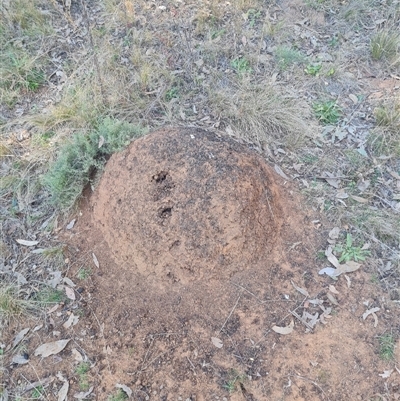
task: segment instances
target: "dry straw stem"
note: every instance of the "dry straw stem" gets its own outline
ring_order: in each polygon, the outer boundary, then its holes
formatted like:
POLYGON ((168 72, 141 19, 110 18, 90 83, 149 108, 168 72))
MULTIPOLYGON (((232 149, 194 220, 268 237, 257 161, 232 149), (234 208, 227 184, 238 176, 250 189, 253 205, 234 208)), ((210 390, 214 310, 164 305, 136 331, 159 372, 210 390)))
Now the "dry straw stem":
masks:
POLYGON ((292 148, 299 147, 306 137, 312 135, 313 124, 307 120, 311 113, 306 104, 292 96, 282 94, 277 86, 270 84, 253 85, 248 82, 244 82, 231 89, 219 90, 209 96, 215 111, 226 125, 230 125, 236 134, 260 146, 273 142, 278 142, 292 148))

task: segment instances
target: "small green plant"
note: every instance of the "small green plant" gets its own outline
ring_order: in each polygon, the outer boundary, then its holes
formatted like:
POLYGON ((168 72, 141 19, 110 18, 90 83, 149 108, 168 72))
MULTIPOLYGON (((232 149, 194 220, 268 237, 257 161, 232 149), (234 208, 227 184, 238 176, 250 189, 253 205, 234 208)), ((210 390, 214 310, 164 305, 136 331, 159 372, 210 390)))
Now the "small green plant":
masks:
POLYGON ((385 334, 379 337, 379 347, 380 345, 379 352, 380 358, 384 360, 389 361, 394 359, 394 355, 395 343, 393 335, 389 334, 385 334))
POLYGON ((341 113, 340 107, 336 103, 335 101, 324 101, 322 102, 317 102, 313 104, 313 109, 316 116, 321 123, 325 125, 336 124, 339 120, 341 113))
POLYGON ((81 280, 85 280, 89 278, 91 276, 92 272, 90 268, 82 268, 84 267, 80 268, 77 274, 78 279, 81 280))
POLYGON ((41 291, 36 294, 35 300, 39 305, 44 307, 53 304, 64 302, 66 299, 66 297, 63 291, 59 290, 49 287, 47 287, 41 291))
POLYGON ((213 40, 219 37, 219 36, 223 36, 224 32, 225 34, 225 29, 221 29, 219 30, 215 30, 211 32, 211 39, 213 40))
POLYGON ((42 398, 44 394, 44 390, 43 386, 38 386, 34 388, 32 392, 32 398, 35 399, 40 399, 42 398))
POLYGON ((234 70, 240 75, 246 74, 247 73, 251 73, 252 71, 251 66, 250 68, 250 63, 247 59, 242 57, 238 57, 231 61, 231 65, 234 70))
POLYGON ((107 401, 123 401, 128 399, 128 395, 121 389, 119 389, 117 393, 113 395, 110 395, 107 399, 107 401))
POLYGON ((168 102, 175 98, 179 98, 179 92, 177 87, 173 87, 167 91, 165 95, 165 100, 168 102))
POLYGON ((306 66, 305 70, 306 74, 314 76, 318 76, 320 71, 322 67, 322 64, 311 64, 307 66, 306 66))
POLYGON ((76 367, 75 372, 78 377, 78 382, 80 390, 85 391, 89 389, 89 386, 88 373, 90 369, 90 363, 86 362, 82 362, 76 367))
POLYGON ((51 200, 54 205, 64 211, 66 211, 72 207, 81 194, 83 189, 90 181, 92 175, 96 170, 100 170, 106 161, 107 156, 113 153, 121 150, 126 146, 135 138, 143 134, 143 130, 129 123, 105 117, 96 129, 88 134, 77 134, 69 141, 61 147, 57 158, 45 175, 43 180, 45 185, 51 196, 51 200))
POLYGON ((238 385, 243 385, 243 384, 246 380, 246 375, 242 374, 239 374, 236 370, 232 369, 229 373, 228 377, 228 381, 222 386, 230 393, 232 393, 237 389, 238 385))
POLYGON ((361 247, 353 246, 353 239, 351 234, 347 232, 346 239, 346 244, 340 244, 335 247, 335 252, 338 252, 340 255, 339 262, 347 262, 352 260, 357 262, 360 261, 364 261, 366 257, 370 255, 370 251, 361 247))
POLYGON ((285 70, 290 66, 297 64, 303 63, 307 58, 298 50, 291 47, 285 46, 280 46, 276 49, 275 56, 276 60, 280 69, 285 70))
POLYGON ((255 9, 249 9, 245 15, 245 18, 249 21, 249 25, 252 29, 253 28, 256 22, 260 17, 261 16, 261 12, 255 9))
POLYGON ((400 36, 394 29, 393 31, 387 30, 382 30, 372 37, 370 44, 370 48, 371 56, 374 60, 382 60, 380 59, 393 60, 398 54, 398 50, 400 43, 400 36))

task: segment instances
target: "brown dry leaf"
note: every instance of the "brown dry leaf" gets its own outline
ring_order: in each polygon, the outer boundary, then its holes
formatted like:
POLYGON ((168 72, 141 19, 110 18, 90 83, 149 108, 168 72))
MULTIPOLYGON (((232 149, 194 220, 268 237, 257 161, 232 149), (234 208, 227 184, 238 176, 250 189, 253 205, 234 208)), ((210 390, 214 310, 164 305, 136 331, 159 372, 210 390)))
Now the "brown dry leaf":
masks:
POLYGON ((76 299, 75 293, 73 289, 69 287, 66 286, 65 289, 66 294, 69 299, 74 300, 76 299))
POLYGON ((40 242, 38 241, 32 241, 20 239, 16 239, 16 242, 22 245, 30 247, 30 246, 34 246, 38 244, 40 242))
POLYGON ((58 304, 55 305, 47 311, 47 314, 50 314, 56 311, 60 305, 58 304))
POLYGON ((378 324, 378 318, 376 314, 376 313, 373 312, 371 315, 373 316, 374 320, 374 327, 376 328, 378 324))
POLYGON ((344 276, 346 280, 348 288, 352 287, 351 286, 351 281, 350 277, 345 274, 344 276))
POLYGON ((289 325, 285 327, 275 326, 272 327, 272 330, 277 333, 282 335, 286 335, 292 333, 294 329, 294 321, 293 319, 289 325))
POLYGON ((35 356, 48 357, 48 356, 56 354, 62 351, 66 346, 70 340, 71 339, 65 339, 63 340, 59 340, 54 342, 46 343, 41 345, 35 350, 34 354, 35 356))
POLYGON ((97 268, 99 268, 99 263, 97 258, 95 254, 93 253, 92 252, 93 261, 97 268))
POLYGON ((69 382, 66 380, 65 380, 63 385, 59 391, 58 394, 58 401, 64 401, 67 397, 68 392, 69 388, 69 382))
POLYGON ((218 348, 222 348, 223 347, 223 343, 222 342, 219 338, 213 337, 211 337, 211 340, 214 346, 218 348))
POLYGON ((334 294, 339 295, 339 293, 336 289, 334 285, 329 285, 329 291, 333 293, 334 294))
POLYGON ((368 203, 368 199, 367 199, 353 195, 351 195, 351 198, 356 201, 360 203, 368 203))
POLYGON ((380 308, 379 307, 375 307, 375 308, 368 309, 363 315, 363 320, 365 320, 370 314, 380 311, 380 308))
POLYGON ((67 284, 70 287, 74 287, 76 286, 72 280, 67 277, 64 277, 63 279, 63 283, 67 284))
POLYGON ((22 330, 16 335, 16 336, 13 343, 12 348, 14 348, 21 342, 25 335, 29 332, 30 328, 26 328, 22 330))

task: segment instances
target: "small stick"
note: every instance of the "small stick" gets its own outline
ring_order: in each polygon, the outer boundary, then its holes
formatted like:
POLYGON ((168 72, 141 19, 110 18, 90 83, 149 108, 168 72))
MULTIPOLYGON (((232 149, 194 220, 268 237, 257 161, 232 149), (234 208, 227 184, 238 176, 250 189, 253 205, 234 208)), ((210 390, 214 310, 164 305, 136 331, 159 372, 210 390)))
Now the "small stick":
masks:
POLYGON ((221 328, 219 332, 223 332, 222 331, 226 324, 229 319, 236 308, 239 301, 241 297, 241 294, 240 294, 234 306, 228 316, 221 328))
POLYGON ((197 375, 195 371, 195 367, 189 358, 190 357, 186 357, 191 366, 193 370, 194 375, 197 376, 197 375))

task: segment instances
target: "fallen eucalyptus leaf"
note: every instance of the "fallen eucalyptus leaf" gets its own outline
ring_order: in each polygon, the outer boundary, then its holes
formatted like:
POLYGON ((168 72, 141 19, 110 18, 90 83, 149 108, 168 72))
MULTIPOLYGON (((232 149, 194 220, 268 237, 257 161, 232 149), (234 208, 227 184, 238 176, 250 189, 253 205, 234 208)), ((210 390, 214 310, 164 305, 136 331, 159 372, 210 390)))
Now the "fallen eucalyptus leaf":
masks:
POLYGON ((291 282, 294 288, 303 295, 307 297, 311 297, 310 296, 307 290, 297 286, 293 281, 292 279, 291 282))
POLYGON ((76 299, 75 293, 73 289, 69 287, 66 286, 65 289, 66 294, 69 299, 74 300, 76 299))
POLYGON ((73 219, 66 227, 67 230, 71 230, 74 226, 76 221, 76 219, 73 219))
POLYGON ((92 252, 93 261, 97 268, 99 268, 99 263, 97 258, 95 254, 93 253, 92 252))
POLYGON ((379 374, 380 377, 385 378, 389 378, 393 372, 395 370, 391 369, 389 370, 384 371, 382 374, 379 374))
POLYGON ((66 379, 64 382, 64 383, 58 393, 58 401, 64 401, 67 397, 68 392, 69 388, 69 383, 66 379))
POLYGON ((275 164, 274 168, 277 173, 283 178, 287 180, 289 180, 289 178, 282 170, 279 166, 275 164))
POLYGON ((340 228, 339 227, 335 227, 329 232, 328 236, 332 239, 338 239, 339 237, 340 232, 340 228))
POLYGON ((380 311, 380 308, 379 307, 375 307, 370 309, 369 309, 364 313, 362 317, 364 321, 370 314, 380 311))
POLYGON ((12 348, 14 348, 21 342, 25 335, 29 332, 30 328, 26 328, 22 330, 21 330, 16 336, 13 342, 12 348))
POLYGON ((332 294, 328 292, 327 295, 328 300, 334 305, 339 306, 339 304, 335 297, 332 294))
POLYGON ((13 363, 21 365, 25 364, 29 362, 29 358, 26 358, 25 356, 18 354, 16 355, 14 355, 12 359, 12 363, 13 363))
POLYGON ((59 340, 54 342, 46 343, 41 345, 35 350, 34 354, 35 356, 48 357, 48 356, 56 354, 62 351, 66 346, 70 340, 71 339, 65 339, 63 340, 59 340))
POLYGON ((71 351, 71 352, 73 356, 75 361, 80 362, 84 361, 83 360, 82 354, 76 349, 74 347, 71 351))
POLYGON ((272 327, 272 330, 277 333, 282 335, 286 335, 292 333, 294 329, 294 322, 293 319, 289 325, 285 327, 275 326, 272 327))
POLYGON ((223 347, 223 343, 222 342, 219 338, 213 337, 211 337, 211 340, 214 346, 218 348, 222 348, 223 347))
POLYGON ((20 239, 16 239, 16 242, 22 245, 30 247, 30 246, 34 246, 38 244, 40 242, 38 241, 32 241, 20 239))
POLYGON ((329 291, 333 293, 334 294, 339 295, 339 293, 336 289, 334 285, 329 285, 329 291))

